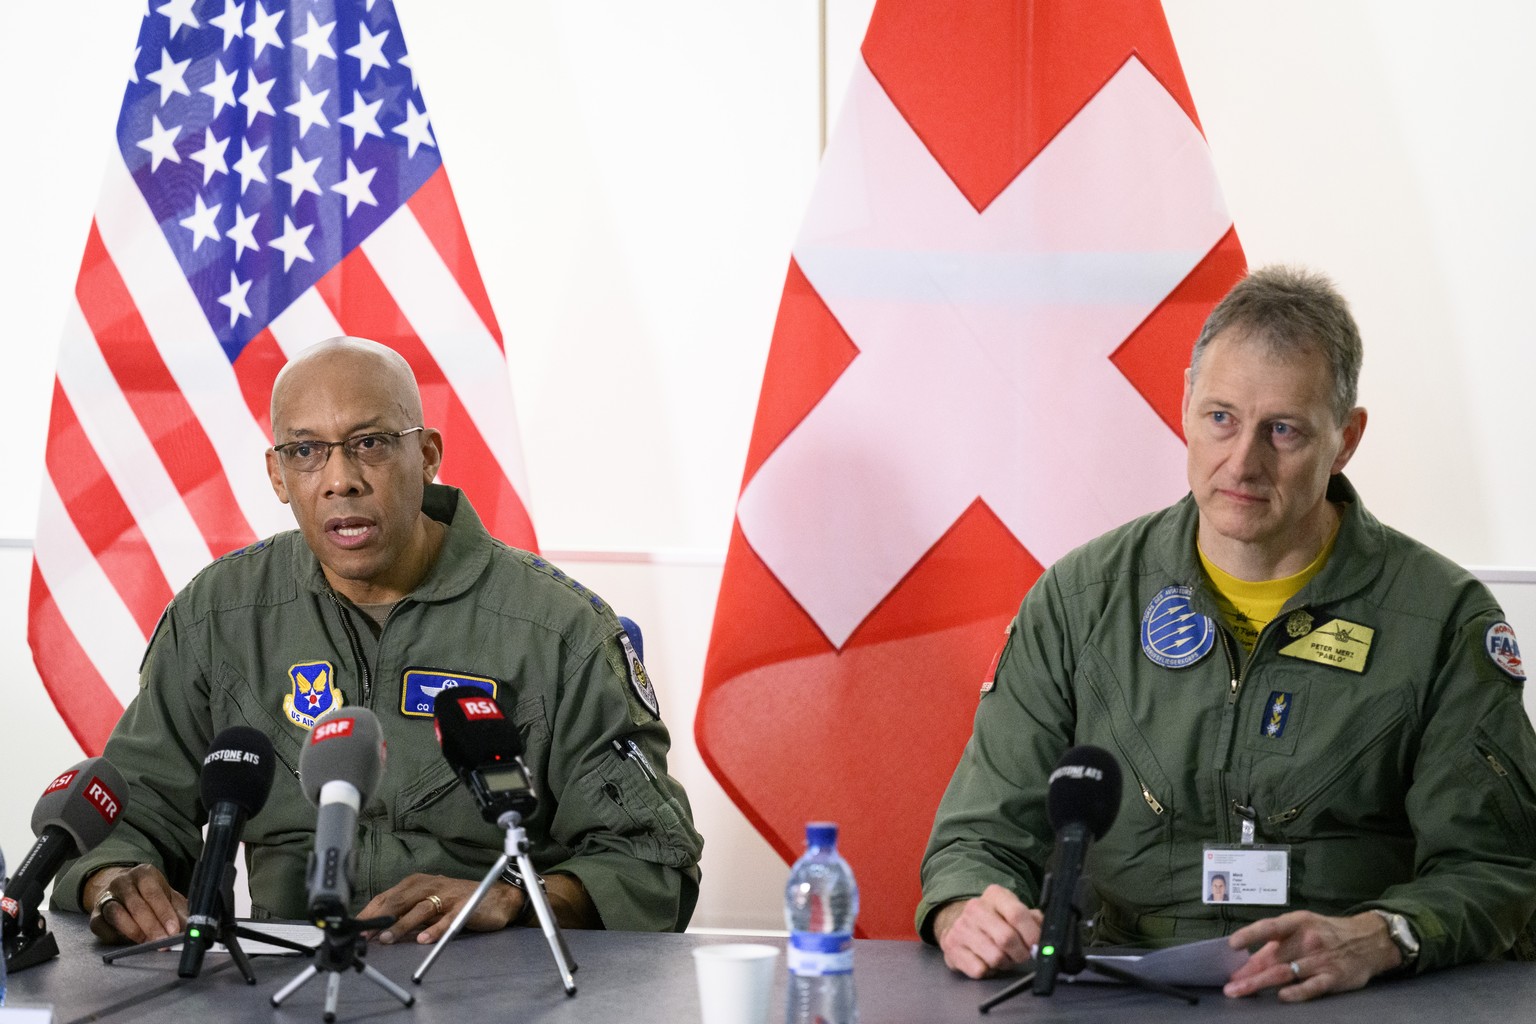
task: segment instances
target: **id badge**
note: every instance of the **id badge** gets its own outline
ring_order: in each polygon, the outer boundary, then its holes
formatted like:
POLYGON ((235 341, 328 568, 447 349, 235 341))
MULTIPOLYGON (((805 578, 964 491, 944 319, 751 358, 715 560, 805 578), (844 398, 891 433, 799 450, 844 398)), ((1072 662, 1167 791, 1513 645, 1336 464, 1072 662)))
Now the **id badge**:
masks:
POLYGON ((1275 906, 1284 906, 1289 904, 1289 845, 1213 845, 1205 847, 1202 876, 1202 902, 1208 904, 1224 903, 1275 906))

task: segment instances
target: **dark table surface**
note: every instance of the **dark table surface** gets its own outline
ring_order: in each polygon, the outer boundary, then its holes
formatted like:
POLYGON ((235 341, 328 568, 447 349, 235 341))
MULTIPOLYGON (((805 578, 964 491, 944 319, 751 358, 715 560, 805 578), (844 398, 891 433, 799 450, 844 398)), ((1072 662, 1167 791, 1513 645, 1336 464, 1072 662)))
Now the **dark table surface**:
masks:
MULTIPOLYGON (((498 933, 460 937, 445 950, 419 987, 410 982, 428 947, 372 945, 367 963, 418 997, 408 1009, 364 976, 350 971, 341 976, 338 1021, 462 1024, 481 1021, 556 1022, 620 1021, 686 1024, 700 1020, 691 950, 698 945, 744 940, 716 936, 591 932, 566 933, 578 970, 576 996, 566 997, 542 934, 535 929, 510 929, 498 933)), ((1010 983, 1010 978, 975 982, 950 974, 937 950, 914 942, 860 941, 856 944, 856 983, 862 1024, 1054 1021, 1286 1020, 1296 1024, 1327 1022, 1453 1020, 1458 1024, 1528 1019, 1536 998, 1536 964, 1483 963, 1411 979, 1378 982, 1363 990, 1293 1007, 1279 1003, 1272 994, 1233 1002, 1214 989, 1200 990, 1201 1002, 1193 1007, 1162 996, 1105 985, 1061 984, 1050 999, 1023 995, 980 1017, 977 1004, 1010 983)), ((199 978, 177 979, 177 954, 150 952, 106 965, 79 915, 54 914, 51 923, 60 943, 61 957, 11 976, 8 1005, 53 1005, 56 1024, 87 1020, 320 1021, 327 975, 322 973, 274 1010, 269 998, 307 966, 305 958, 254 957, 257 984, 248 987, 225 955, 209 953, 199 978)), ((778 985, 770 1015, 771 1024, 783 1020, 784 985, 778 985)))

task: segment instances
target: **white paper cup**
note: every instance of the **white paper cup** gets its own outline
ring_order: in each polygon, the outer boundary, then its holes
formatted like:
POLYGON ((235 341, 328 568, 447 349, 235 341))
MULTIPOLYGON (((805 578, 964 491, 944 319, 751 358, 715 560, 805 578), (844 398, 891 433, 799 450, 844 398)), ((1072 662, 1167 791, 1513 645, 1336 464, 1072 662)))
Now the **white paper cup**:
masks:
POLYGON ((779 950, 777 946, 758 944, 719 944, 697 947, 693 951, 695 960, 703 1024, 765 1024, 769 1005, 779 950))

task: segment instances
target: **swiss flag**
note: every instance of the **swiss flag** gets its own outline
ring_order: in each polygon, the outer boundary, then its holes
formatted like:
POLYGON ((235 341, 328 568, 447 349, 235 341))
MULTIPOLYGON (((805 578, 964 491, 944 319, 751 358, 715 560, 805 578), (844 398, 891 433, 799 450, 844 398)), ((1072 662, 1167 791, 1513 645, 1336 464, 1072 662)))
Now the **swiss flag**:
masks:
POLYGON ((770 350, 709 649, 695 733, 706 761, 729 794, 786 860, 799 855, 806 820, 832 819, 862 888, 861 935, 911 938, 920 858, 939 798, 968 736, 978 691, 1021 598, 1046 565, 1094 535, 1176 499, 1186 490, 1178 415, 1182 372, 1202 320, 1245 267, 1159 2, 1126 0, 1113 4, 980 0, 960 4, 879 0, 792 257, 770 350))

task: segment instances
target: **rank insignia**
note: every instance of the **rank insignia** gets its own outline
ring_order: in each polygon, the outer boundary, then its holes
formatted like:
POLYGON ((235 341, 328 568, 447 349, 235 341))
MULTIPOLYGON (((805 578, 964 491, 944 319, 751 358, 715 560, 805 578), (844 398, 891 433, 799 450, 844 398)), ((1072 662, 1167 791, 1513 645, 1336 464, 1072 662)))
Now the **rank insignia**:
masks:
POLYGON ((306 730, 312 730, 318 719, 344 704, 344 697, 334 684, 334 668, 329 662, 318 661, 297 664, 289 668, 292 691, 285 695, 282 704, 285 715, 290 721, 306 730))
POLYGON ((1149 660, 1164 668, 1182 669, 1200 660, 1213 648, 1216 630, 1211 619, 1194 611, 1191 603, 1192 591, 1188 586, 1175 585, 1166 587, 1157 594, 1144 610, 1140 630, 1142 648, 1149 660))
POLYGON ((1294 639, 1303 636, 1312 629, 1313 621, 1312 615, 1304 610, 1299 609, 1289 614, 1285 625, 1288 636, 1294 639))
POLYGON ((659 717, 659 700, 653 685, 627 633, 620 632, 619 638, 629 669, 630 684, 636 696, 652 715, 659 717))
POLYGON ((408 668, 402 677, 401 698, 401 711, 404 716, 430 718, 434 716, 436 698, 443 692, 466 686, 481 690, 494 699, 498 696, 497 680, 481 677, 432 669, 408 668))
POLYGON ((1490 626, 1485 633, 1485 651, 1492 662, 1514 680, 1523 682, 1526 678, 1518 646, 1513 628, 1507 622, 1499 621, 1490 626))
POLYGON ((1279 739, 1283 736, 1290 713, 1294 703, 1293 695, 1287 692, 1275 691, 1270 694, 1265 715, 1261 727, 1261 735, 1270 739, 1279 739))
POLYGON ((1312 630, 1281 649, 1279 654, 1358 673, 1364 671, 1374 636, 1373 628, 1339 619, 1333 619, 1324 625, 1312 630))

